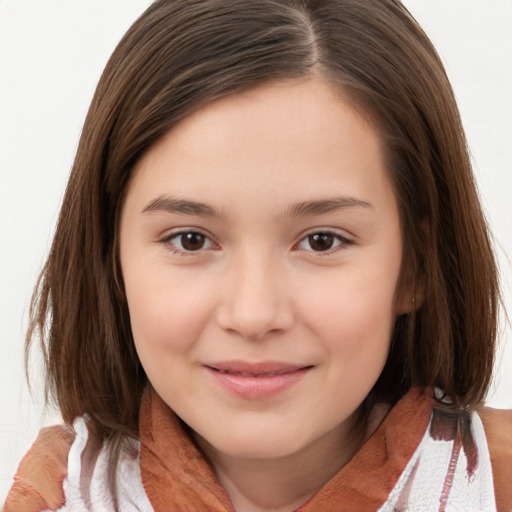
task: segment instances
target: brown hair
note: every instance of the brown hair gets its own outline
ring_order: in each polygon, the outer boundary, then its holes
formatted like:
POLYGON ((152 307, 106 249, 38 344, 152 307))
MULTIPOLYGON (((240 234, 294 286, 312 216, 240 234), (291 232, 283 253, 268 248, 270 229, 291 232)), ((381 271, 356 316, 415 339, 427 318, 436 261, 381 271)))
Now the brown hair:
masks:
POLYGON ((441 387, 456 405, 474 409, 484 399, 491 378, 495 348, 498 300, 496 267, 485 220, 479 203, 459 115, 450 84, 431 42, 398 0, 159 0, 149 7, 124 36, 109 61, 99 83, 86 120, 62 206, 53 244, 34 294, 26 352, 38 331, 45 356, 49 396, 54 397, 67 423, 86 413, 98 435, 119 440, 123 434, 136 436, 140 398, 148 382, 134 347, 122 280, 118 272, 116 233, 120 204, 133 167, 147 149, 181 119, 208 102, 269 81, 321 75, 366 113, 380 132, 385 145, 387 164, 399 201, 405 251, 404 274, 415 275, 419 310, 397 318, 388 361, 368 400, 397 401, 412 385, 441 387))

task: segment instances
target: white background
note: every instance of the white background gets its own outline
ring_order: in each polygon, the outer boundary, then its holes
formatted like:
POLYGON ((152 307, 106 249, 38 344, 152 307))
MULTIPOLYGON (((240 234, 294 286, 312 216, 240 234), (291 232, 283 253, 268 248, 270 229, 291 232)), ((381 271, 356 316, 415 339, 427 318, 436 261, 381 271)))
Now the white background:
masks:
MULTIPOLYGON (((32 442, 41 426, 55 421, 55 413, 43 414, 39 364, 33 364, 35 392, 31 398, 24 381, 23 364, 23 340, 31 291, 49 246, 61 199, 87 109, 102 69, 119 39, 132 22, 149 4, 150 0, 0 0, 0 463, 0 504, 4 499, 17 464, 32 442)), ((512 0, 406 0, 405 3, 433 40, 446 66, 457 96, 467 132, 483 203, 496 239, 496 248, 501 267, 507 310, 511 312, 512 251, 512 0)), ((503 348, 489 405, 512 408, 512 337, 510 326, 504 325, 501 334, 503 348)))

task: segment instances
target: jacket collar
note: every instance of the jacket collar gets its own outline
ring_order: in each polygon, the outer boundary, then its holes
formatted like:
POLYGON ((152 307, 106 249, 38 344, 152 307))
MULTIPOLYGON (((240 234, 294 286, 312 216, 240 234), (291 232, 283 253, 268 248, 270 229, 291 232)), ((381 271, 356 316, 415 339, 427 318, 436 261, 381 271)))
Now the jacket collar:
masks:
MULTIPOLYGON (((164 512, 170 510, 190 511, 207 510, 214 512, 234 512, 230 499, 216 477, 213 468, 195 444, 186 428, 154 390, 147 390, 143 397, 139 422, 141 446, 140 462, 143 485, 155 512, 164 512)), ((306 503, 297 510, 301 512, 318 512, 327 510, 339 512, 356 510, 375 511, 383 505, 421 440, 430 420, 432 408, 432 398, 425 392, 414 387, 391 410, 377 429, 350 461, 321 489, 306 503)))

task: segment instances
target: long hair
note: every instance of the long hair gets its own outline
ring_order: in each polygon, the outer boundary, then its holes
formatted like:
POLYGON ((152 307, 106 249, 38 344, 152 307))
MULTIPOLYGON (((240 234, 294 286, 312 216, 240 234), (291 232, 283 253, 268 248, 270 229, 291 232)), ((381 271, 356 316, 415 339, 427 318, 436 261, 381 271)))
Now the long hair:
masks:
POLYGON ((34 292, 27 341, 27 354, 34 338, 40 338, 46 362, 48 395, 55 399, 67 424, 87 413, 91 427, 101 436, 118 442, 124 435, 137 436, 140 399, 148 380, 135 351, 118 259, 117 234, 120 205, 133 168, 146 150, 178 122, 208 102, 272 81, 320 75, 370 119, 384 142, 387 170, 397 193, 404 243, 403 275, 414 275, 419 310, 397 318, 386 367, 367 400, 385 400, 393 404, 412 386, 438 386, 459 406, 475 409, 485 397, 491 378, 495 348, 498 301, 497 273, 486 222, 478 199, 458 110, 443 66, 429 39, 398 0, 158 0, 127 31, 106 66, 88 112, 64 199, 51 251, 34 292))

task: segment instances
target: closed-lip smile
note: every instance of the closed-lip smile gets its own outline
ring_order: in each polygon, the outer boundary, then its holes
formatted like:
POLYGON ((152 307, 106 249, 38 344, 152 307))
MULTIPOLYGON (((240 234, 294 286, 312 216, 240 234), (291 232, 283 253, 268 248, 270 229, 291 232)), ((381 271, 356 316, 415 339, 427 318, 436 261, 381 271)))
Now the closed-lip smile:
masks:
POLYGON ((209 363, 204 365, 207 371, 220 386, 232 393, 246 399, 260 399, 269 398, 287 389, 300 380, 312 369, 314 365, 299 365, 275 361, 251 362, 237 360, 209 363))

